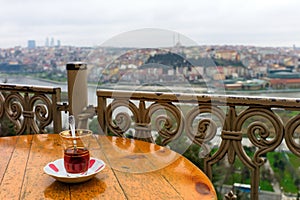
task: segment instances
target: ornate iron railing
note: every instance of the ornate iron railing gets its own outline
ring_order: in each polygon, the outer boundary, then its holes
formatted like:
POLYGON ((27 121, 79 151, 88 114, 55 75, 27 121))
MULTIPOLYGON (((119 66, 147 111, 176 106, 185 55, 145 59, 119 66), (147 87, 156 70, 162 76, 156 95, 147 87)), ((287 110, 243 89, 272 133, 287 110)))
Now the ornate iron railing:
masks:
POLYGON ((2 132, 1 135, 10 134, 18 135, 21 134, 26 134, 43 133, 47 132, 47 128, 51 127, 51 132, 60 132, 62 128, 61 111, 67 111, 67 104, 61 104, 61 88, 47 87, 30 86, 22 85, 16 85, 0 84, 0 115, 2 132), (10 124, 11 128, 9 133, 3 133, 3 126, 8 125, 6 124, 10 124))
POLYGON ((300 99, 263 98, 219 95, 185 94, 162 93, 158 92, 128 91, 104 90, 102 89, 97 91, 98 100, 97 111, 99 124, 104 133, 110 133, 121 136, 128 135, 128 131, 132 137, 154 142, 159 137, 162 145, 167 145, 183 136, 193 143, 199 145, 201 148, 200 156, 203 156, 204 164, 203 169, 209 178, 213 179, 213 167, 222 160, 226 160, 227 163, 232 164, 238 159, 251 171, 251 199, 258 199, 259 194, 260 170, 266 161, 265 157, 268 152, 272 152, 281 145, 287 144, 284 148, 300 157, 300 145, 297 140, 298 134, 297 128, 300 126, 300 99), (253 148, 253 154, 250 154, 245 151, 245 146, 249 146, 253 148), (281 113, 294 112, 288 117, 281 113), (214 140, 219 137, 219 142, 214 140))
MULTIPOLYGON (((299 134, 300 130, 300 100, 288 98, 265 98, 222 95, 182 94, 136 91, 122 91, 101 89, 97 91, 98 103, 96 107, 89 107, 85 110, 87 113, 80 114, 79 119, 83 118, 86 125, 86 118, 91 118, 96 110, 101 131, 120 136, 127 136, 171 146, 185 143, 188 146, 180 147, 183 153, 190 145, 198 145, 200 149, 199 157, 203 158, 203 170, 212 180, 217 174, 214 167, 224 161, 229 165, 235 163, 238 158, 251 173, 251 199, 258 199, 261 176, 260 171, 266 164, 266 154, 280 148, 291 152, 300 158, 299 134), (245 150, 248 146, 252 148, 252 154, 245 150)), ((0 118, 2 122, 5 118, 12 123, 15 134, 38 133, 46 133, 49 126, 53 127, 53 132, 60 132, 62 128, 61 111, 69 111, 69 105, 61 103, 61 88, 1 84, 0 89, 0 118)), ((235 195, 226 195, 231 197, 235 195)))

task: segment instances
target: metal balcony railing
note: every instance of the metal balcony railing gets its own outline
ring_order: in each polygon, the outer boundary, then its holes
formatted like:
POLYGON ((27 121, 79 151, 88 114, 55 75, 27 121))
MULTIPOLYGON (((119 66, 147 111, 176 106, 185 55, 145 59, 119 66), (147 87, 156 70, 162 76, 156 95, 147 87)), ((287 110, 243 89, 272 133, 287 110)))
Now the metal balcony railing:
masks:
MULTIPOLYGON (((262 179, 261 171, 269 164, 266 158, 266 154, 279 150, 290 152, 300 158, 300 99, 282 98, 265 98, 224 95, 191 94, 136 91, 125 91, 98 89, 96 94, 98 99, 97 106, 88 106, 86 96, 86 66, 80 63, 75 63, 68 65, 68 103, 61 103, 61 88, 0 84, 0 121, 1 126, 11 123, 16 134, 22 134, 43 133, 49 131, 56 133, 60 132, 62 128, 62 112, 68 112, 77 116, 78 126, 88 126, 88 119, 96 115, 99 123, 99 133, 110 134, 127 137, 132 137, 169 146, 182 153, 193 145, 199 147, 199 156, 203 162, 203 169, 210 179, 216 182, 215 188, 223 194, 228 193, 227 198, 234 199, 234 194, 224 191, 225 182, 215 177, 226 171, 216 171, 216 167, 221 163, 230 168, 234 163, 239 162, 250 172, 250 199, 261 199, 260 183, 262 179)), ((241 174, 246 172, 241 170, 241 174)))
POLYGON ((0 103, 1 135, 8 135, 12 134, 15 135, 26 134, 43 133, 48 132, 47 128, 52 130, 50 132, 60 132, 62 128, 61 111, 67 111, 67 105, 61 104, 60 100, 61 96, 61 89, 59 88, 18 85, 0 84, 0 103))
POLYGON ((201 147, 200 157, 203 157, 204 163, 204 170, 210 179, 213 179, 213 166, 225 159, 228 165, 232 165, 237 158, 249 169, 250 173, 251 199, 259 199, 260 171, 266 163, 266 154, 280 148, 300 156, 300 145, 298 140, 299 136, 297 129, 300 125, 300 103, 299 99, 264 98, 233 96, 201 95, 203 94, 179 94, 155 92, 133 91, 97 90, 98 101, 97 112, 100 126, 104 133, 109 133, 120 136, 127 136, 130 131, 130 136, 136 138, 152 142, 156 142, 159 137, 162 145, 168 145, 182 137, 184 137, 192 143, 201 147), (251 155, 245 151, 245 147, 251 147, 253 151, 251 155), (293 112, 293 116, 285 114, 293 112))

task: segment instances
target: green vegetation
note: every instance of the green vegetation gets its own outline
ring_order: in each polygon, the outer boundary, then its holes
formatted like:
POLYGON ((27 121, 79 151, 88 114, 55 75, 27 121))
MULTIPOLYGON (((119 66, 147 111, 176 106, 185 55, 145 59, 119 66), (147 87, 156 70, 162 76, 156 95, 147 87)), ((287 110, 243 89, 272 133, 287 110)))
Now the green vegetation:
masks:
POLYGON ((0 122, 0 134, 1 138, 3 136, 11 136, 16 135, 16 132, 14 128, 14 125, 6 115, 4 114, 1 119, 0 122))
POLYGON ((241 61, 233 60, 221 59, 213 58, 213 59, 217 66, 230 66, 241 67, 245 67, 242 63, 241 61))
POLYGON ((297 193, 300 186, 300 177, 299 166, 300 168, 299 158, 295 155, 289 152, 271 152, 267 154, 267 158, 270 162, 275 174, 275 178, 280 182, 281 187, 282 187, 284 192, 289 193, 297 193))

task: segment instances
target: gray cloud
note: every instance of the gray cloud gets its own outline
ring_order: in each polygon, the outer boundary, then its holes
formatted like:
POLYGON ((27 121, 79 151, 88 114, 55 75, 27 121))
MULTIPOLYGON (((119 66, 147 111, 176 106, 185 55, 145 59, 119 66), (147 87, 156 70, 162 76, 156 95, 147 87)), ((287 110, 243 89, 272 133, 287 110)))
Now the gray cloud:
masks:
POLYGON ((42 46, 47 36, 62 40, 62 44, 75 45, 99 45, 116 35, 133 30, 147 28, 156 28, 176 31, 190 38, 200 44, 241 44, 264 45, 300 45, 300 14, 297 10, 300 6, 300 1, 296 0, 246 0, 242 1, 238 0, 187 0, 183 1, 167 0, 162 1, 158 0, 147 1, 133 0, 126 1, 122 0, 83 0, 4 0, 0 0, 0 48, 19 45, 26 46, 27 39, 35 39, 42 46))

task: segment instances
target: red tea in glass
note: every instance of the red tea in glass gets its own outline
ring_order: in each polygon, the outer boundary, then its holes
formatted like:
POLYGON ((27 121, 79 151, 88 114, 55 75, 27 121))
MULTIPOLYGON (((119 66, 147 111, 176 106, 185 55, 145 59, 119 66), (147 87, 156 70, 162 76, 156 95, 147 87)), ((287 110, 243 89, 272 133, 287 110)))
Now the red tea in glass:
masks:
POLYGON ((67 148, 64 152, 64 165, 67 172, 70 173, 74 174, 79 173, 83 173, 87 171, 89 167, 89 163, 90 157, 89 151, 85 148, 75 147, 69 147, 71 148, 67 148))
POLYGON ((89 149, 90 142, 92 134, 92 130, 80 129, 76 129, 75 131, 75 135, 72 135, 71 131, 67 130, 60 132, 61 139, 64 152, 64 166, 66 170, 67 173, 72 174, 81 174, 87 172, 89 167, 90 154, 89 149))

